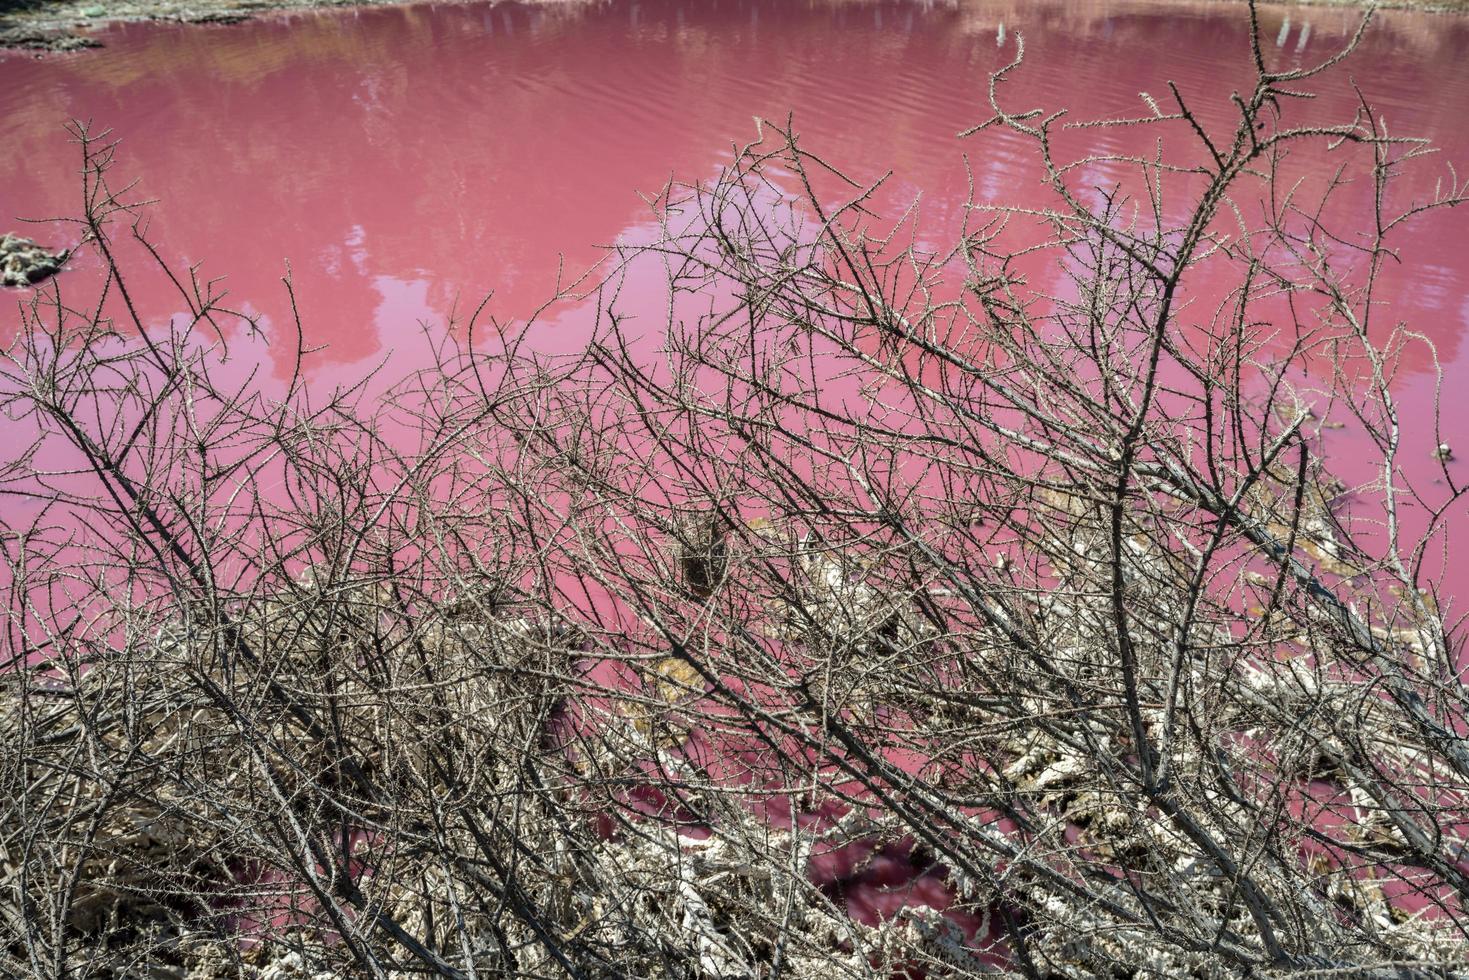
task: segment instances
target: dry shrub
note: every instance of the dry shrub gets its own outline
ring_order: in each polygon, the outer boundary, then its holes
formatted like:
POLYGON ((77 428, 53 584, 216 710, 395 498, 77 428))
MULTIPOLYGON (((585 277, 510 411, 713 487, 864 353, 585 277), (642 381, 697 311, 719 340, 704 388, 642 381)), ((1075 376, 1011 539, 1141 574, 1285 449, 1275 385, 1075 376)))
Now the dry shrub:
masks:
POLYGON ((662 233, 581 292, 599 316, 585 353, 555 360, 526 353, 533 322, 485 352, 472 322, 442 342, 436 364, 380 399, 223 382, 227 311, 212 284, 174 272, 189 317, 160 332, 134 316, 114 235, 142 210, 108 185, 109 144, 83 127, 85 237, 107 266, 107 302, 73 310, 55 285, 36 293, 3 375, 7 410, 38 435, 4 473, 38 516, 4 527, 12 597, 5 652, 2 970, 15 975, 884 977, 917 970, 928 976, 1446 976, 1465 968, 1465 796, 1469 784, 1461 637, 1444 622, 1430 560, 1464 491, 1445 457, 1434 489, 1415 496, 1401 479, 1393 372, 1414 337, 1371 302, 1403 221, 1464 199, 1452 177, 1433 200, 1390 211, 1392 180, 1428 148, 1386 132, 1367 104, 1346 121, 1317 121, 1293 91, 1331 74, 1350 50, 1308 70, 1270 70, 1251 20, 1257 74, 1229 129, 1203 123, 1180 93, 1114 125, 1166 133, 1167 154, 1065 160, 1063 116, 1006 106, 1007 67, 994 76, 986 124, 1033 144, 1055 197, 1047 209, 983 208, 949 252, 923 251, 869 213, 874 194, 771 125, 713 183, 668 188, 652 204, 662 233), (1342 492, 1321 460, 1320 429, 1341 422, 1377 454, 1383 479, 1342 492), (667 272, 667 320, 651 340, 618 285, 653 266, 667 272), (1337 147, 1345 169, 1314 184, 1292 184, 1288 149, 1315 141, 1337 147), (1102 164, 1132 174, 1110 193, 1080 195, 1073 175, 1102 164), (1335 206, 1352 176, 1371 185, 1370 212, 1335 206), (1183 297, 1215 297, 1214 313, 1184 312, 1183 297), (1049 295, 1026 273, 1064 270, 1049 295), (1399 517, 1410 506, 1427 516, 1409 538, 1399 517), (62 448, 76 469, 37 469, 62 448), (1042 233, 1022 248, 1010 236, 1021 223, 1042 233))

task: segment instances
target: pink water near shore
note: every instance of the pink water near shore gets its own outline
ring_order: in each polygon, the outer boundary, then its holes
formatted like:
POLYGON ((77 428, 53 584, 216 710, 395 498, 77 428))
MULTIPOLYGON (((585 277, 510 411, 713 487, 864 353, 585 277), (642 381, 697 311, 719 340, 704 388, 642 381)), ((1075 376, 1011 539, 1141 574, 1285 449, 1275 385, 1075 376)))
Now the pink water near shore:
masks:
MULTIPOLYGON (((350 381, 381 361, 387 376, 402 376, 427 359, 419 322, 440 323, 491 295, 488 311, 505 322, 525 317, 552 293, 558 280, 597 263, 601 246, 646 235, 650 212, 638 192, 653 193, 667 181, 710 178, 756 130, 755 118, 793 119, 806 147, 868 179, 894 171, 883 203, 898 208, 918 197, 922 238, 943 244, 960 231, 971 169, 980 202, 1038 204, 1044 199, 1030 151, 1002 134, 957 141, 956 132, 984 119, 986 74, 1012 57, 1015 32, 1025 32, 1030 64, 1011 87, 1012 105, 1071 108, 1078 117, 1144 113, 1138 92, 1215 92, 1198 106, 1205 120, 1224 125, 1232 111, 1217 82, 1247 83, 1248 53, 1243 5, 1146 2, 846 2, 626 0, 609 4, 528 6, 473 4, 281 15, 230 27, 119 26, 103 32, 104 49, 64 56, 0 58, 0 229, 79 210, 79 156, 61 128, 68 118, 90 119, 122 138, 116 172, 156 199, 150 232, 167 260, 226 277, 234 306, 259 315, 275 376, 287 372, 296 352, 280 277, 289 262, 312 354, 305 369, 315 385, 350 381)), ((1369 35, 1350 72, 1395 133, 1430 136, 1462 174, 1469 172, 1469 19, 1387 11, 1369 35)), ((1447 383, 1441 394, 1447 439, 1455 441, 1469 412, 1469 354, 1461 343, 1469 320, 1469 232, 1462 209, 1423 219, 1401 239, 1403 261, 1378 295, 1392 316, 1432 339, 1447 383)), ((1352 32, 1358 14, 1330 8, 1270 8, 1261 14, 1270 57, 1283 64, 1318 61, 1352 32)), ((1430 417, 1436 382, 1426 345, 1406 358, 1397 390, 1406 421, 1430 417)), ((831 884, 864 874, 871 908, 883 907, 883 862, 907 863, 907 854, 882 855, 858 869, 827 869, 831 884)), ((548 320, 539 344, 568 351, 584 340, 587 320, 571 311, 548 320)), ((141 279, 138 298, 145 317, 161 323, 179 307, 166 281, 141 279)), ((1403 455, 1418 480, 1432 482, 1431 432, 1411 430, 1403 455)), ((1428 197, 1442 171, 1425 166, 1404 175, 1404 197, 1428 197)), ((21 319, 9 291, 0 303, 0 344, 13 340, 21 319)), ((85 252, 62 277, 64 288, 81 290, 98 260, 85 252)), ((1346 438, 1324 444, 1351 479, 1363 479, 1346 438)), ((1083 130, 1094 152, 1129 151, 1112 130, 1083 130)), ((1449 591, 1469 598, 1469 563, 1448 563, 1449 591)), ((1338 85, 1323 114, 1350 115, 1351 89, 1338 85)), ((27 234, 60 246, 70 231, 44 222, 27 234)), ((896 879, 908 887, 923 870, 904 867, 896 879)))
MULTIPOLYGON (((279 331, 286 313, 278 278, 290 262, 312 343, 328 345, 312 365, 321 374, 415 344, 417 320, 436 321, 493 291, 490 310, 504 318, 522 317, 550 294, 559 265, 579 271, 648 218, 638 192, 653 192, 669 178, 706 178, 755 132, 753 117, 793 118, 809 147, 869 178, 893 169, 892 203, 922 195, 924 234, 942 242, 959 227, 969 158, 982 202, 1039 200, 1030 151, 1001 135, 960 142, 954 133, 984 117, 986 73, 1010 58, 1017 30, 1027 36, 1030 66, 1012 83, 1013 104, 1071 108, 1077 117, 1144 110, 1138 92, 1166 93, 1166 80, 1197 93, 1223 79, 1247 81, 1243 11, 1229 4, 1097 3, 822 3, 643 0, 588 6, 450 5, 276 16, 226 28, 123 25, 103 32, 103 50, 37 59, 19 54, 0 58, 0 225, 76 212, 78 156, 61 129, 68 117, 89 118, 123 138, 117 175, 141 178, 140 192, 159 199, 152 230, 169 260, 203 261, 206 274, 227 275, 233 300, 279 331)), ((1351 71, 1395 132, 1432 136, 1448 161, 1468 164, 1469 19, 1390 12, 1381 15, 1351 71)), ((1400 316, 1435 338, 1446 369, 1457 364, 1469 296, 1469 250, 1462 247, 1463 223, 1445 218, 1422 223, 1409 237, 1423 262, 1390 298, 1400 316)), ((1319 58, 1351 31, 1355 12, 1271 7, 1263 13, 1272 55, 1287 64, 1319 58)), ((166 317, 176 304, 161 290, 143 300, 150 316, 166 317)), ((1207 119, 1228 120, 1229 104, 1217 95, 1200 103, 1207 119)), ((0 338, 13 337, 17 316, 0 308, 0 338)), ((1117 151, 1116 135, 1097 130, 1092 147, 1117 151)), ((1430 192, 1433 174, 1422 172, 1415 193, 1430 192)))

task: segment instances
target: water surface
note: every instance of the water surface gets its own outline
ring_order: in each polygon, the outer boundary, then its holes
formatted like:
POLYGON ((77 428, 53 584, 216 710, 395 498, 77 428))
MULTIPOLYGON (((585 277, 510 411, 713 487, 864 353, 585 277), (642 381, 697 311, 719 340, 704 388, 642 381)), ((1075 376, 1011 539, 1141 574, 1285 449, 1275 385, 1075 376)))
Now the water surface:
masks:
MULTIPOLYGON (((0 226, 78 211, 80 157, 62 129, 68 118, 89 119, 121 138, 114 178, 139 180, 138 193, 158 199, 148 227, 166 260, 226 278, 232 304, 259 317, 277 377, 294 362, 296 345, 280 276, 290 267, 312 355, 305 369, 320 384, 352 380, 377 362, 401 375, 426 358, 421 322, 439 323, 489 297, 488 313, 506 323, 529 315, 563 279, 598 262, 601 246, 647 233, 649 210, 643 198, 671 180, 708 179, 757 131, 756 119, 792 120, 807 147, 866 180, 893 171, 881 203, 896 210, 917 199, 922 240, 942 245, 961 231, 971 179, 979 203, 1045 203, 1032 150, 995 131, 961 142, 954 134, 986 117, 987 74, 1013 57, 1016 34, 1026 35, 1029 59, 1008 90, 1013 106, 1069 107, 1078 119, 1145 112, 1139 92, 1163 96, 1173 80, 1212 127, 1231 124, 1228 90, 1250 83, 1245 8, 1233 3, 857 0, 619 0, 594 4, 450 4, 276 15, 228 28, 124 24, 103 32, 104 49, 39 59, 13 54, 0 60, 0 226)), ((1469 18, 1383 12, 1357 55, 1312 111, 1343 117, 1352 111, 1352 79, 1395 133, 1431 136, 1460 173, 1469 173, 1469 18)), ((1447 420, 1469 417, 1469 370, 1461 341, 1469 313, 1469 252, 1461 212, 1428 216, 1401 238, 1403 260, 1378 293, 1393 317, 1432 339, 1449 384, 1443 392, 1447 420)), ((1331 53, 1357 25, 1356 11, 1268 6, 1261 13, 1267 54, 1277 66, 1311 63, 1331 53)), ((1426 346, 1409 352, 1398 384, 1407 419, 1427 419, 1435 390, 1426 346)), ((1072 152, 1149 151, 1151 138, 1098 128, 1070 134, 1072 152)), ((133 283, 144 315, 161 323, 180 306, 165 280, 143 277, 133 283)), ((585 339, 587 317, 549 320, 540 343, 571 350, 585 339)), ((1403 176, 1401 194, 1422 199, 1447 170, 1425 166, 1403 176)), ((1404 459, 1426 462, 1432 433, 1423 424, 1410 432, 1404 459)), ((61 279, 74 296, 97 258, 85 252, 61 279)), ((0 304, 0 342, 14 337, 20 317, 11 303, 0 304)), ((60 246, 73 231, 43 224, 33 233, 60 246)), ((1298 165, 1323 172, 1333 164, 1318 147, 1298 165)), ((1172 206, 1188 209, 1195 190, 1182 180, 1172 206)), ((1084 175, 1100 186, 1118 177, 1101 166, 1084 175)), ((1347 468, 1356 455, 1338 438, 1347 468)))
MULTIPOLYGON (((161 201, 152 228, 167 257, 228 277, 234 299, 279 323, 284 311, 277 280, 290 262, 313 341, 330 345, 319 363, 352 364, 396 345, 416 324, 493 291, 492 312, 523 317, 550 293, 560 261, 580 270, 647 214, 638 192, 653 192, 669 178, 706 178, 755 132, 753 118, 794 119, 808 146, 866 178, 893 169, 893 200, 923 195, 923 226, 936 240, 957 229, 968 155, 982 200, 1028 200, 1038 193, 1030 151, 1002 134, 960 143, 954 133, 984 117, 986 73, 1010 58, 1018 30, 1027 36, 1031 62, 1011 89, 1016 103, 1071 108, 1080 117, 1141 110, 1138 92, 1164 93, 1169 79, 1190 93, 1247 81, 1243 10, 1231 4, 823 2, 626 0, 610 4, 529 6, 472 4, 284 15, 227 27, 120 26, 106 32, 100 52, 0 60, 0 223, 76 212, 78 156, 60 128, 72 116, 110 127, 123 141, 116 171, 161 201)), ((1432 135, 1451 159, 1469 163, 1469 60, 1469 20, 1394 12, 1382 15, 1351 72, 1396 131, 1432 135)), ((1430 222, 1418 235, 1435 240, 1403 312, 1433 334, 1452 363, 1469 295, 1469 251, 1445 239, 1449 222, 1430 222)), ((1283 61, 1319 59, 1349 31, 1357 15, 1340 9, 1266 9, 1264 32, 1283 61)), ((1228 104, 1218 91, 1200 101, 1207 116, 1227 121, 1228 104)), ((1097 133, 1094 147, 1114 150, 1112 134, 1097 133)))

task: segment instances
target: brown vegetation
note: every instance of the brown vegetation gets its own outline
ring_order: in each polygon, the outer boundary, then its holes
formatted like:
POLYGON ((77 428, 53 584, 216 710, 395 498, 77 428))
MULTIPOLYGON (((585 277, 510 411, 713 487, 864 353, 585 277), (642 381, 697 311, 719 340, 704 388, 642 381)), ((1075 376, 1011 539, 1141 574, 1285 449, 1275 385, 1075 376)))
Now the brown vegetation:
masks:
POLYGON ((1065 116, 1009 104, 1002 68, 979 126, 1032 144, 1056 197, 1047 210, 983 208, 949 252, 924 251, 867 210, 871 192, 771 125, 710 184, 668 188, 652 204, 661 234, 583 291, 599 322, 585 353, 558 361, 528 354, 533 329, 470 322, 442 339, 440 362, 382 400, 233 381, 223 337, 242 339, 213 285, 172 269, 188 321, 149 331, 132 310, 116 238, 140 231, 141 206, 109 188, 106 138, 82 128, 86 247, 102 254, 109 296, 94 309, 71 308, 58 282, 38 291, 0 376, 5 409, 39 435, 0 469, 6 491, 32 509, 0 530, 11 582, 0 715, 0 969, 9 975, 845 977, 1020 975, 1031 977, 1450 976, 1469 968, 1464 650, 1435 593, 1433 552, 1465 490, 1448 458, 1422 495, 1404 482, 1392 367, 1413 337, 1372 300, 1401 223, 1466 199, 1451 172, 1435 198, 1392 209, 1389 187, 1400 168, 1433 164, 1422 142, 1388 134, 1366 104, 1348 120, 1315 119, 1298 89, 1330 76, 1340 59, 1277 74, 1255 44, 1255 86, 1239 95, 1232 127, 1205 127, 1182 92, 1145 97, 1136 118, 1106 122, 1162 135, 1157 156, 1064 159, 1065 116), (903 862, 927 889, 867 923, 855 917, 832 855, 903 862), (1343 495, 1320 458, 1318 428, 1348 423, 1371 448, 1382 476, 1343 495), (650 263, 667 277, 666 321, 631 318, 618 283, 650 263), (1287 150, 1309 140, 1337 145, 1343 170, 1296 183, 1287 150), (1126 185, 1083 199, 1073 175, 1100 162, 1130 170, 1126 185))

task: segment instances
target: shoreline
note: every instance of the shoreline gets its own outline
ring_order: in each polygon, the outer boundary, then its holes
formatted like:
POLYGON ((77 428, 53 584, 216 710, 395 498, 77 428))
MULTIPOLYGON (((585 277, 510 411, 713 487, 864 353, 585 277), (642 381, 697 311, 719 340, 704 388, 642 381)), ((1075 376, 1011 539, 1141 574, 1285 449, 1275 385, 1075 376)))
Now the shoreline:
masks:
MULTIPOLYGON (((105 3, 98 0, 40 0, 33 5, 0 13, 0 56, 18 51, 36 53, 74 51, 105 46, 94 35, 118 23, 143 23, 221 25, 237 24, 267 14, 408 5, 422 0, 126 0, 120 3, 105 3)), ((493 5, 506 2, 548 6, 567 6, 598 2, 594 0, 487 0, 493 5)))
MULTIPOLYGON (((224 25, 242 22, 269 13, 404 5, 405 0, 130 0, 106 5, 95 0, 36 0, 33 4, 0 13, 0 56, 18 51, 36 53, 73 51, 104 46, 95 36, 111 24, 144 22, 224 25)), ((1375 5, 1382 9, 1453 15, 1469 14, 1469 0, 1381 0, 1375 5)), ((1270 7, 1365 8, 1372 5, 1371 0, 1290 0, 1261 4, 1270 7)), ((517 2, 547 5, 571 5, 595 3, 599 0, 517 0, 517 2)), ((1211 0, 1209 2, 1239 4, 1245 0, 1211 0)), ((496 4, 509 0, 488 0, 496 4)))

